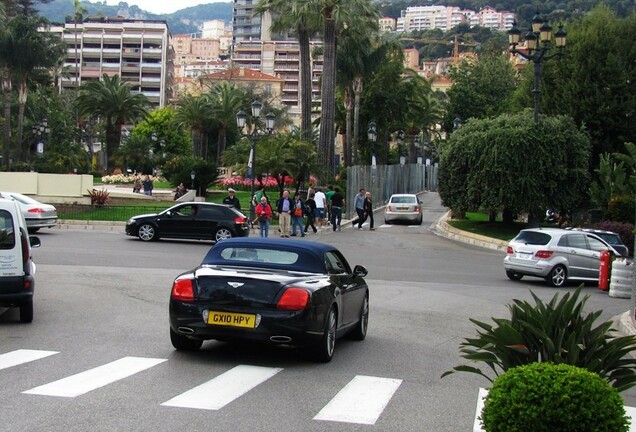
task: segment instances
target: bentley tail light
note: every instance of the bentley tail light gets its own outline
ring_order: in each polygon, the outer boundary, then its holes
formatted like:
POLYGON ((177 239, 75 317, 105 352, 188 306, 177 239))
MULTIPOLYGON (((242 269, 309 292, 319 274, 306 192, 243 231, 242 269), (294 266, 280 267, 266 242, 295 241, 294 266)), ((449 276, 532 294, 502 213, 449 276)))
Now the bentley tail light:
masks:
POLYGON ((242 217, 236 217, 234 220, 235 223, 240 224, 246 223, 247 219, 248 218, 242 217))
POLYGON ((536 258, 547 259, 551 257, 552 256, 554 252, 553 251, 545 250, 540 250, 542 251, 538 251, 535 255, 536 258))
POLYGON ((309 300, 309 293, 304 289, 292 287, 288 287, 279 300, 277 304, 277 309, 282 310, 288 310, 292 311, 297 310, 302 310, 306 308, 309 300))
POLYGON ((194 299, 193 280, 185 278, 183 279, 177 279, 173 284, 171 293, 171 297, 176 300, 185 301, 193 301, 194 299))
POLYGON ((512 247, 511 246, 507 246, 507 254, 510 255, 514 254, 514 251, 512 247))
POLYGON ((29 213, 45 213, 45 210, 41 208, 32 208, 27 211, 29 213))

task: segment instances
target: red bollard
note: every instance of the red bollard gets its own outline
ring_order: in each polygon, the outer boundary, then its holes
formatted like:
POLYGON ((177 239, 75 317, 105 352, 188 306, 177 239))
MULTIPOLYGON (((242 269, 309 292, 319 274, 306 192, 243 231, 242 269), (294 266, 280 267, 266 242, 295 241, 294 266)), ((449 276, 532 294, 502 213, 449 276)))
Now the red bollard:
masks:
POLYGON ((609 287, 610 263, 610 255, 609 251, 601 251, 600 254, 599 279, 599 283, 598 287, 603 291, 608 291, 609 287))

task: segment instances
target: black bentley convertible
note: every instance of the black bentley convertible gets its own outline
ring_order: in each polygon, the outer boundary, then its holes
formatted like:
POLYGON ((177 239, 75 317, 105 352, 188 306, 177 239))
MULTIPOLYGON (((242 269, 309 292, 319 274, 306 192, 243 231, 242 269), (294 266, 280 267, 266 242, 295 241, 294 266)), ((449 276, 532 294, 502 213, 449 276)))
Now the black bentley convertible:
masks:
POLYGON ((212 247, 199 267, 178 276, 174 281, 169 302, 170 334, 172 345, 179 350, 198 350, 205 340, 213 339, 225 341, 244 340, 307 347, 317 361, 328 362, 333 356, 336 339, 347 334, 356 340, 363 340, 367 332, 369 312, 369 290, 364 278, 368 271, 360 264, 351 269, 343 255, 335 247, 320 243, 285 239, 235 238, 221 241, 212 247))

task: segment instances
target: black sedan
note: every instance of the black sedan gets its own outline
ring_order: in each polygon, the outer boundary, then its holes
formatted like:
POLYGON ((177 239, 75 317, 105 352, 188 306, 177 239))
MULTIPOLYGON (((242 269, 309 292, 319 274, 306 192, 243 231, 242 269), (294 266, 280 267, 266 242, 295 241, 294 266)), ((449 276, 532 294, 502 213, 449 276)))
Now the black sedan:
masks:
POLYGON ((170 335, 173 346, 179 350, 198 350, 205 340, 213 339, 225 341, 240 340, 306 347, 315 359, 322 362, 329 362, 333 356, 336 339, 347 334, 355 340, 363 340, 367 333, 369 310, 369 290, 364 278, 368 271, 359 264, 352 270, 344 256, 334 246, 312 242, 262 238, 244 239, 234 238, 217 243, 208 253, 200 266, 179 276, 174 280, 169 303, 170 335))
POLYGON ((157 240, 161 237, 166 238, 174 238, 218 241, 234 237, 245 237, 249 235, 249 224, 247 218, 239 211, 226 205, 201 202, 186 202, 171 207, 157 214, 149 214, 132 217, 126 224, 126 234, 147 241, 157 240))

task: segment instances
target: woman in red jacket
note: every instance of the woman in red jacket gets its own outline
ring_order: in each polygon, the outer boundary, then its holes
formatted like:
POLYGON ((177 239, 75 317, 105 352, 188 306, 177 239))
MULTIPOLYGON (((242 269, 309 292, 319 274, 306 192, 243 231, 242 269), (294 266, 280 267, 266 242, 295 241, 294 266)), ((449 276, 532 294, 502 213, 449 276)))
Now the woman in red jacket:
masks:
POLYGON ((259 224, 260 237, 268 237, 270 220, 271 218, 272 211, 271 207, 267 201, 267 197, 263 196, 260 203, 256 206, 255 211, 259 224))

